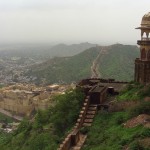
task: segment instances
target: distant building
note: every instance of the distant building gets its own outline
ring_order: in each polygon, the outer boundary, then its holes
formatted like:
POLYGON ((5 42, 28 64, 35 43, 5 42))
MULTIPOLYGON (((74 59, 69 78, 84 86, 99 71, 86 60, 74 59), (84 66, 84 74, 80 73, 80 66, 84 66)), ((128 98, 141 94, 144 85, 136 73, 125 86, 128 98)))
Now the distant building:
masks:
POLYGON ((135 63, 135 81, 140 83, 143 84, 149 84, 150 82, 150 39, 149 35, 150 31, 150 12, 146 14, 145 14, 142 19, 141 24, 141 26, 135 29, 140 29, 141 31, 141 40, 138 40, 137 43, 140 47, 140 58, 136 58, 135 63))

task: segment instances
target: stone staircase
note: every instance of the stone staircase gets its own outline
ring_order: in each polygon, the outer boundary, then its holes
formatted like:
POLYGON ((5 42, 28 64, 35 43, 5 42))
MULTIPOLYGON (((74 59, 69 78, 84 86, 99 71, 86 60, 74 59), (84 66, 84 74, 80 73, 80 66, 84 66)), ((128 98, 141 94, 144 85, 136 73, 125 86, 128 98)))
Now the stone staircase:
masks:
POLYGON ((88 109, 86 113, 84 121, 83 126, 91 126, 93 121, 93 119, 97 111, 97 105, 89 105, 88 109))
POLYGON ((79 117, 77 120, 77 121, 73 129, 64 140, 58 149, 59 150, 80 150, 84 143, 87 137, 87 135, 81 133, 80 130, 83 127, 90 127, 92 124, 94 117, 97 112, 97 105, 94 105, 90 104, 90 100, 89 96, 87 96, 84 101, 83 106, 80 112, 79 117))
POLYGON ((89 78, 91 79, 86 79, 81 81, 77 86, 78 87, 83 89, 86 96, 86 97, 84 100, 83 105, 80 112, 79 116, 75 125, 72 130, 73 131, 70 131, 68 135, 60 145, 58 149, 59 150, 81 150, 82 147, 87 137, 86 132, 86 127, 91 127, 92 123, 97 112, 97 110, 101 110, 102 109, 106 111, 108 111, 109 106, 106 102, 105 104, 107 98, 107 94, 115 95, 119 92, 114 90, 114 86, 116 86, 117 89, 120 89, 120 84, 125 84, 128 82, 123 82, 113 80, 115 79, 111 79, 105 80, 107 79, 89 78), (106 85, 101 85, 100 83, 104 83, 106 85))

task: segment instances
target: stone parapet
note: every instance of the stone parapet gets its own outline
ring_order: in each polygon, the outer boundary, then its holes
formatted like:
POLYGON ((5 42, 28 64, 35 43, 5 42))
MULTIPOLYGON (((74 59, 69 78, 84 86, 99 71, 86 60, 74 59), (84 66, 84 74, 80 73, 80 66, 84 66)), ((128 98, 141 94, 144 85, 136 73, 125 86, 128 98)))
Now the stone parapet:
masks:
POLYGON ((150 40, 138 40, 137 43, 139 45, 150 45, 150 40))

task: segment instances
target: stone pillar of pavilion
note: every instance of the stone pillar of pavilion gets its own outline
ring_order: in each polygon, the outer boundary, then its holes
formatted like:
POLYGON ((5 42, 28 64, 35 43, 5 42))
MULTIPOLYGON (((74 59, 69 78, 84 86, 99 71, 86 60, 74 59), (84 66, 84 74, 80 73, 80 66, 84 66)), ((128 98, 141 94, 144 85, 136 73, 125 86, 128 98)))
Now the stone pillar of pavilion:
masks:
POLYGON ((135 63, 135 81, 140 83, 143 84, 149 84, 150 82, 150 36, 149 38, 150 32, 150 12, 146 14, 145 14, 142 19, 141 24, 141 26, 135 29, 140 29, 141 31, 141 40, 138 40, 137 43, 140 47, 140 58, 136 58, 135 63))

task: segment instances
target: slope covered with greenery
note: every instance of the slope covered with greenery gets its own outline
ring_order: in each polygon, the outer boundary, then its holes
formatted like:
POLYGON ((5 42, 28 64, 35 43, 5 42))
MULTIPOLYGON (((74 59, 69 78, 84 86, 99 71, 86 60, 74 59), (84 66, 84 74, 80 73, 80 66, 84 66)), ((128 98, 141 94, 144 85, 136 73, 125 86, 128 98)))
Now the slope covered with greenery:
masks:
POLYGON ((112 46, 108 48, 107 54, 102 56, 100 60, 99 67, 99 69, 101 73, 103 78, 115 78, 116 80, 129 81, 133 80, 134 76, 134 62, 135 58, 139 57, 139 50, 137 46, 125 45, 119 44, 115 44, 117 45, 112 45, 112 46))
POLYGON ((150 115, 150 102, 148 101, 144 101, 143 99, 148 96, 149 96, 150 90, 150 86, 145 87, 139 84, 130 84, 117 98, 116 104, 123 102, 127 103, 132 101, 133 102, 133 106, 122 109, 109 112, 100 111, 94 120, 94 121, 91 128, 87 129, 88 133, 88 137, 86 142, 83 148, 83 150, 123 150, 128 148, 128 150, 150 150, 149 146, 150 136, 150 128, 139 125, 132 127, 125 127, 124 124, 125 123, 129 120, 140 115, 141 114, 145 114, 150 115), (142 140, 147 139, 144 143, 143 145, 142 140), (134 107, 134 101, 136 105, 134 107), (134 95, 132 98, 131 95, 134 95))
POLYGON ((3 122, 9 123, 13 122, 13 119, 1 113, 0 114, 0 121, 5 121, 3 122))
POLYGON ((117 98, 118 101, 131 100, 140 100, 138 99, 142 100, 146 97, 150 97, 150 85, 145 86, 138 83, 134 83, 130 82, 132 83, 128 85, 124 90, 120 92, 119 96, 117 98))
POLYGON ((72 57, 56 58, 53 59, 42 64, 37 66, 33 66, 28 72, 28 75, 36 76, 37 78, 36 83, 41 83, 43 79, 47 79, 45 81, 48 85, 48 83, 63 82, 67 82, 78 81, 81 79, 85 78, 90 77, 91 73, 90 67, 91 68, 92 61, 95 59, 99 52, 100 51, 94 48, 91 48, 79 54, 72 57))
POLYGON ((126 128, 121 124, 129 119, 128 114, 128 112, 115 112, 117 113, 106 114, 108 113, 104 114, 99 113, 96 117, 92 126, 89 131, 88 136, 88 138, 84 146, 83 150, 120 150, 127 145, 130 147, 130 150, 139 150, 137 149, 144 150, 142 149, 148 150, 148 148, 144 148, 144 147, 139 145, 138 140, 148 137, 150 137, 150 129, 144 127, 140 125, 133 128, 126 128))
MULTIPOLYGON (((14 121, 13 119, 1 113, 0 114, 0 122, 11 123, 14 121)), ((6 133, 0 130, 0 143, 2 143, 6 141, 10 136, 9 133, 6 133)))
MULTIPOLYGON (((95 118, 93 123, 91 127, 88 127, 80 131, 88 135, 87 139, 82 149, 85 150, 120 150, 124 149, 133 150, 149 150, 149 142, 142 144, 142 140, 150 138, 150 128, 144 127, 143 125, 139 125, 132 127, 125 127, 124 124, 128 120, 141 114, 145 114, 150 115, 150 102, 142 100, 149 95, 150 91, 150 86, 145 87, 139 84, 134 84, 132 83, 118 96, 115 103, 126 102, 133 101, 133 102, 137 101, 138 105, 133 106, 130 108, 126 108, 116 111, 104 112, 106 111, 99 111, 95 118), (136 99, 130 98, 130 89, 133 95, 138 95, 136 99), (124 97, 124 99, 121 98, 124 97)), ((64 95, 60 95, 53 98, 53 102, 55 103, 55 106, 51 106, 48 110, 42 111, 38 111, 35 117, 32 121, 24 120, 20 125, 18 129, 11 135, 5 135, 3 139, 0 142, 0 146, 1 150, 38 150, 56 150, 63 139, 74 125, 79 114, 83 100, 84 96, 82 92, 78 89, 67 91, 64 95)))
POLYGON ((30 121, 26 120, 22 121, 17 130, 3 140, 0 140, 0 149, 3 150, 56 150, 61 142, 62 142, 63 138, 71 128, 72 128, 76 121, 78 117, 84 97, 83 93, 78 89, 74 89, 76 90, 71 90, 67 91, 64 95, 60 95, 53 98, 54 103, 56 103, 55 106, 51 107, 47 110, 42 111, 42 110, 38 111, 34 119, 35 120, 30 121))
MULTIPOLYGON (((33 76, 37 77, 36 83, 41 83, 45 81, 45 83, 66 82, 78 81, 84 78, 91 77, 91 67, 94 60, 95 60, 99 53, 102 49, 102 47, 93 47, 79 54, 72 57, 70 57, 58 58, 58 57, 48 61, 37 66, 33 66, 28 72, 27 75, 29 76, 33 76)), ((139 49, 135 46, 127 45, 116 44, 108 47, 106 47, 107 53, 102 55, 98 63, 99 67, 98 68, 100 72, 102 78, 114 78, 117 80, 121 80, 128 81, 133 80, 134 70, 134 61, 136 57, 138 57, 139 53, 139 49)))

